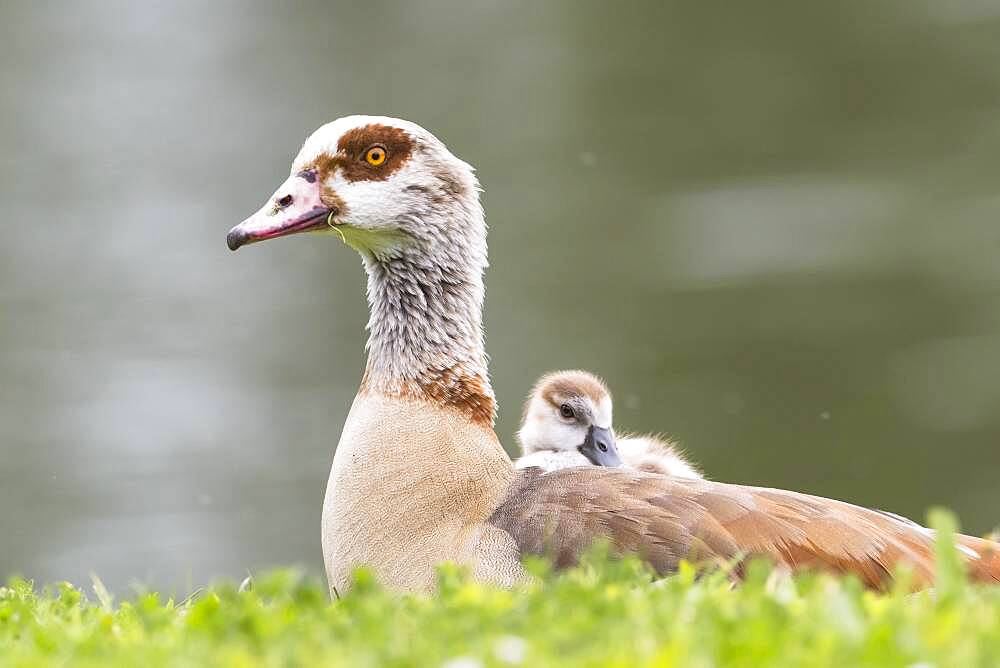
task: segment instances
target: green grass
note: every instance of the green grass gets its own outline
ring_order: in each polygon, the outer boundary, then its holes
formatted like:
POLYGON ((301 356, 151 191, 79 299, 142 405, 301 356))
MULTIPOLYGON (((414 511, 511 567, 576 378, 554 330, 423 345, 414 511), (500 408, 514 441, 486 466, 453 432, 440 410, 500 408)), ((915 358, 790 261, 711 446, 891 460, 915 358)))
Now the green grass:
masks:
MULTIPOLYGON (((442 567, 436 596, 395 596, 379 588, 370 576, 361 571, 350 594, 331 603, 322 584, 287 570, 256 577, 252 590, 241 592, 232 584, 219 584, 180 604, 150 592, 116 604, 99 583, 90 594, 63 582, 38 591, 21 579, 0 590, 0 665, 157 666, 343 665, 348 666, 447 666, 451 668, 522 665, 625 666, 1000 666, 1000 587, 978 587, 964 582, 957 560, 945 558, 936 593, 908 594, 904 583, 885 595, 865 591, 854 579, 815 575, 788 578, 772 576, 764 564, 752 564, 745 584, 733 589, 722 572, 697 579, 689 566, 673 577, 657 581, 636 561, 610 561, 596 554, 576 569, 556 574, 537 563, 530 565, 539 578, 513 591, 474 584, 454 567, 442 567)), ((952 554, 946 540, 941 553, 952 554)))

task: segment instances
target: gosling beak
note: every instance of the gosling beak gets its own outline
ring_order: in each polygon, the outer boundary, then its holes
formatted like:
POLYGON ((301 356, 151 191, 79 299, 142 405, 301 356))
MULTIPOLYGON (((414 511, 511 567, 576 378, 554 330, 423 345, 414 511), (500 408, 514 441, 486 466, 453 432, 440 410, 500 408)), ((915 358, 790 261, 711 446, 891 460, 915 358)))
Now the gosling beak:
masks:
POLYGON ((591 425, 588 431, 584 442, 578 449, 590 462, 598 466, 611 467, 621 467, 623 463, 620 457, 613 432, 609 429, 596 427, 591 425))
POLYGON ((302 232, 324 229, 333 224, 332 216, 339 213, 335 207, 331 207, 322 202, 320 184, 315 172, 310 169, 291 176, 282 184, 270 199, 260 210, 231 229, 227 236, 227 246, 234 251, 246 244, 302 232))

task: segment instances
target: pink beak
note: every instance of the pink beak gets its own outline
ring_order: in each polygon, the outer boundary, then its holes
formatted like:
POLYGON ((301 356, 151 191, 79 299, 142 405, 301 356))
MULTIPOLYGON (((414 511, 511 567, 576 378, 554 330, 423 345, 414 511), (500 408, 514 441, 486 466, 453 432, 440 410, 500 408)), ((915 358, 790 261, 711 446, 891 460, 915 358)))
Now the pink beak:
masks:
POLYGON ((234 251, 246 244, 302 232, 327 228, 331 215, 339 212, 325 204, 320 197, 320 187, 315 171, 307 170, 291 176, 282 184, 267 203, 258 211, 230 230, 227 236, 227 246, 234 251))

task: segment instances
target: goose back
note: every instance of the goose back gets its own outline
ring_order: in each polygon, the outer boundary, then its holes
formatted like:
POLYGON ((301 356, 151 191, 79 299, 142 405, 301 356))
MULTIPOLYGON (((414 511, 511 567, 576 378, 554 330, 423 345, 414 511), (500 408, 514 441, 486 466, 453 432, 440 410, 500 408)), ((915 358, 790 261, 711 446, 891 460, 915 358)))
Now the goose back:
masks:
MULTIPOLYGON (((869 588, 886 588, 895 567, 905 562, 913 571, 916 587, 926 586, 933 581, 934 563, 933 535, 929 530, 891 515, 832 500, 786 491, 670 477, 620 469, 585 467, 543 473, 536 468, 520 471, 506 498, 492 515, 489 522, 509 533, 523 554, 547 555, 560 567, 572 565, 597 538, 607 540, 617 552, 636 552, 661 575, 675 570, 680 559, 721 563, 737 558, 760 556, 794 570, 817 569, 857 575, 869 588)), ((965 549, 972 576, 981 581, 1000 582, 1000 560, 993 543, 963 536, 958 540, 965 549)))

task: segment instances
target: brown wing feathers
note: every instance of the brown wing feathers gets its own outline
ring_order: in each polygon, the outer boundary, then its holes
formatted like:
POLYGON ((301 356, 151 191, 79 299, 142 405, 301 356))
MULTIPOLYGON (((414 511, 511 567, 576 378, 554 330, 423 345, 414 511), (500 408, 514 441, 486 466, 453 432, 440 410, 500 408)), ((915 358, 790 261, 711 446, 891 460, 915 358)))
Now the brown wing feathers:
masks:
POLYGON ((968 568, 971 576, 974 580, 987 582, 1000 581, 1000 544, 992 541, 974 537, 959 535, 956 540, 957 544, 977 554, 978 558, 968 560, 968 568))
MULTIPOLYGON (((913 571, 917 586, 928 586, 933 580, 933 535, 927 530, 902 518, 832 500, 791 492, 645 474, 633 471, 583 466, 544 474, 538 469, 524 469, 515 482, 507 499, 495 512, 489 521, 511 534, 524 554, 549 555, 559 567, 571 564, 596 540, 606 539, 620 552, 636 552, 661 574, 673 571, 682 557, 694 561, 727 561, 743 556, 764 556, 794 570, 814 568, 857 575, 869 588, 885 588, 896 565, 906 563, 913 571)), ((960 535, 958 542, 968 550, 969 573, 979 581, 1000 581, 1000 547, 992 542, 960 535)))

